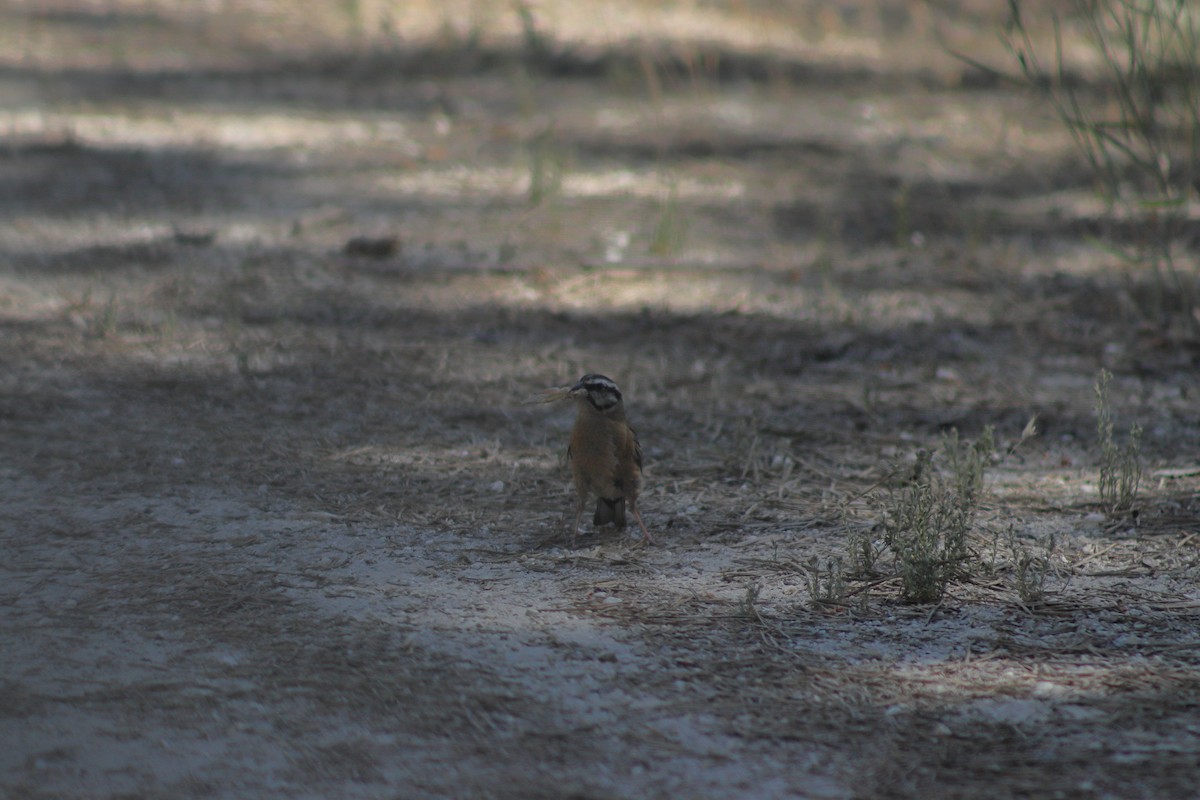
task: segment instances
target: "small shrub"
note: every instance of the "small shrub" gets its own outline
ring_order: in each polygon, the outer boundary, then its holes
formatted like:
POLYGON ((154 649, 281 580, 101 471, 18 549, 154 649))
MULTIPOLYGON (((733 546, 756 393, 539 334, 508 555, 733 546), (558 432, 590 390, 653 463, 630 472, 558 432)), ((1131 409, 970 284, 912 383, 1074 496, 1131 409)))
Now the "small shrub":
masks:
POLYGON ((949 580, 958 571, 959 557, 969 524, 969 519, 955 496, 931 471, 918 480, 890 495, 884 524, 885 542, 895 555, 902 586, 902 599, 910 603, 931 603, 940 599, 949 580))
POLYGON ((854 527, 847 536, 847 543, 849 574, 855 577, 868 578, 877 573, 876 564, 883 550, 883 545, 874 535, 876 528, 854 527))
POLYGON ((1018 544, 1015 536, 1010 528, 1009 535, 1009 544, 1014 572, 1014 587, 1022 604, 1028 607, 1039 606, 1045 598, 1045 584, 1050 571, 1050 559, 1056 547, 1056 540, 1051 534, 1042 546, 1042 553, 1033 553, 1018 544))
POLYGON ((746 585, 745 593, 742 599, 738 601, 738 615, 752 621, 761 621, 761 616, 758 607, 761 588, 759 584, 755 583, 751 583, 746 585))
POLYGON ((884 542, 895 556, 903 601, 910 603, 931 603, 940 600, 949 581, 963 574, 970 555, 968 539, 982 491, 984 470, 994 451, 993 433, 989 427, 977 442, 962 442, 955 430, 943 438, 943 449, 952 472, 948 479, 941 476, 933 463, 933 455, 922 450, 909 482, 888 494, 883 516, 884 542))
POLYGON ((945 455, 953 474, 954 486, 959 495, 967 499, 974 504, 982 492, 984 473, 995 452, 995 440, 993 426, 987 426, 976 442, 961 442, 957 429, 952 429, 942 437, 942 451, 945 455))
POLYGON ((843 602, 847 595, 847 586, 841 558, 829 558, 823 571, 819 559, 815 556, 808 561, 806 575, 811 600, 814 605, 838 604, 843 602))
POLYGON ((1130 428, 1127 440, 1123 446, 1117 444, 1114 437, 1114 425, 1109 392, 1112 376, 1108 371, 1101 369, 1095 385, 1095 411, 1097 419, 1097 432, 1101 453, 1100 473, 1098 489, 1102 506, 1109 515, 1120 514, 1131 510, 1135 505, 1142 476, 1140 453, 1141 427, 1135 422, 1130 428))

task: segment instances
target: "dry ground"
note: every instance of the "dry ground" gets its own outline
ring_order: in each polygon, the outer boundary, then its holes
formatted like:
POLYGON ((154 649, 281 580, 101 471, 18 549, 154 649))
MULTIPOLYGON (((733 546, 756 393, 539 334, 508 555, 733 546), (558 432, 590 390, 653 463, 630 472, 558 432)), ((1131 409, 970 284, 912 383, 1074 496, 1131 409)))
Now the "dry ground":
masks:
POLYGON ((1001 64, 984 2, 950 13, 898 2, 867 11, 817 3, 604 4, 539 3, 530 37, 509 4, 344 3, 298 15, 279 2, 29 2, 0 10, 0 187, 0 539, 0 793, 9 798, 394 797, 1192 797, 1200 772, 1200 630, 1196 343, 1146 314, 1165 307, 1145 277, 1123 273, 1088 241, 1095 205, 1065 136, 1035 99, 962 67, 936 45, 939 36, 1001 64), (880 485, 952 427, 973 438, 990 424, 1006 450, 1035 414, 1040 434, 991 465, 973 539, 973 570, 935 606, 902 605, 889 553, 837 603, 812 597, 811 566, 846 557, 852 533, 878 538, 880 485), (560 532, 570 495, 561 457, 571 411, 522 401, 589 370, 620 381, 649 459, 643 509, 658 546, 604 530, 571 548, 560 532), (1141 422, 1145 476, 1136 516, 1100 514, 1092 385, 1101 366, 1111 370, 1118 429, 1141 422), (1040 604, 1017 591, 1022 552, 1047 566, 1040 604))

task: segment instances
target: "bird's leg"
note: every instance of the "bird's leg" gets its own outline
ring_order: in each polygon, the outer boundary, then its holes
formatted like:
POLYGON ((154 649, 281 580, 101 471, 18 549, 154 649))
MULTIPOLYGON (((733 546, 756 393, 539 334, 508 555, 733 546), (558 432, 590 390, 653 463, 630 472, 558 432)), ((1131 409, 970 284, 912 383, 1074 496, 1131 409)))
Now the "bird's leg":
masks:
POLYGON ((586 496, 581 496, 577 499, 575 519, 571 531, 571 548, 575 548, 577 538, 579 534, 579 528, 586 503, 586 496))
POLYGON ((630 510, 638 524, 642 532, 642 543, 647 544, 653 544, 654 542, 645 525, 640 515, 635 506, 631 505, 630 510))

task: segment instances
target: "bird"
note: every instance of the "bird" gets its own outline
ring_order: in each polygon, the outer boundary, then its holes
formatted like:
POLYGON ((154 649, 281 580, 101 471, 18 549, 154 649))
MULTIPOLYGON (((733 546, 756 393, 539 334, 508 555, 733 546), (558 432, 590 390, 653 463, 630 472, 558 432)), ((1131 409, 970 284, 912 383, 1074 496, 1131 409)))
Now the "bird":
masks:
POLYGON ((578 535, 581 519, 589 497, 595 494, 596 504, 593 519, 594 527, 611 523, 618 528, 626 527, 626 512, 633 516, 642 531, 642 543, 652 544, 653 540, 637 508, 637 502, 642 483, 643 454, 637 435, 627 420, 621 391, 613 380, 603 375, 593 373, 582 376, 573 386, 555 392, 555 396, 574 399, 576 407, 576 416, 567 453, 576 492, 575 520, 572 536, 578 535))

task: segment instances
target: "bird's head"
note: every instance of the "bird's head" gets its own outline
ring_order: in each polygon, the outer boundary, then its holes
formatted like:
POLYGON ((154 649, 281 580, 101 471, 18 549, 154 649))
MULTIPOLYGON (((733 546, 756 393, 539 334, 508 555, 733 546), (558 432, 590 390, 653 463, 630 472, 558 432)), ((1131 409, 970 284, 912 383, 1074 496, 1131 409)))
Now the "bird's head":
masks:
POLYGON ((615 382, 606 376, 598 374, 586 374, 568 389, 567 396, 575 400, 583 406, 601 414, 617 413, 622 407, 622 394, 615 382))

